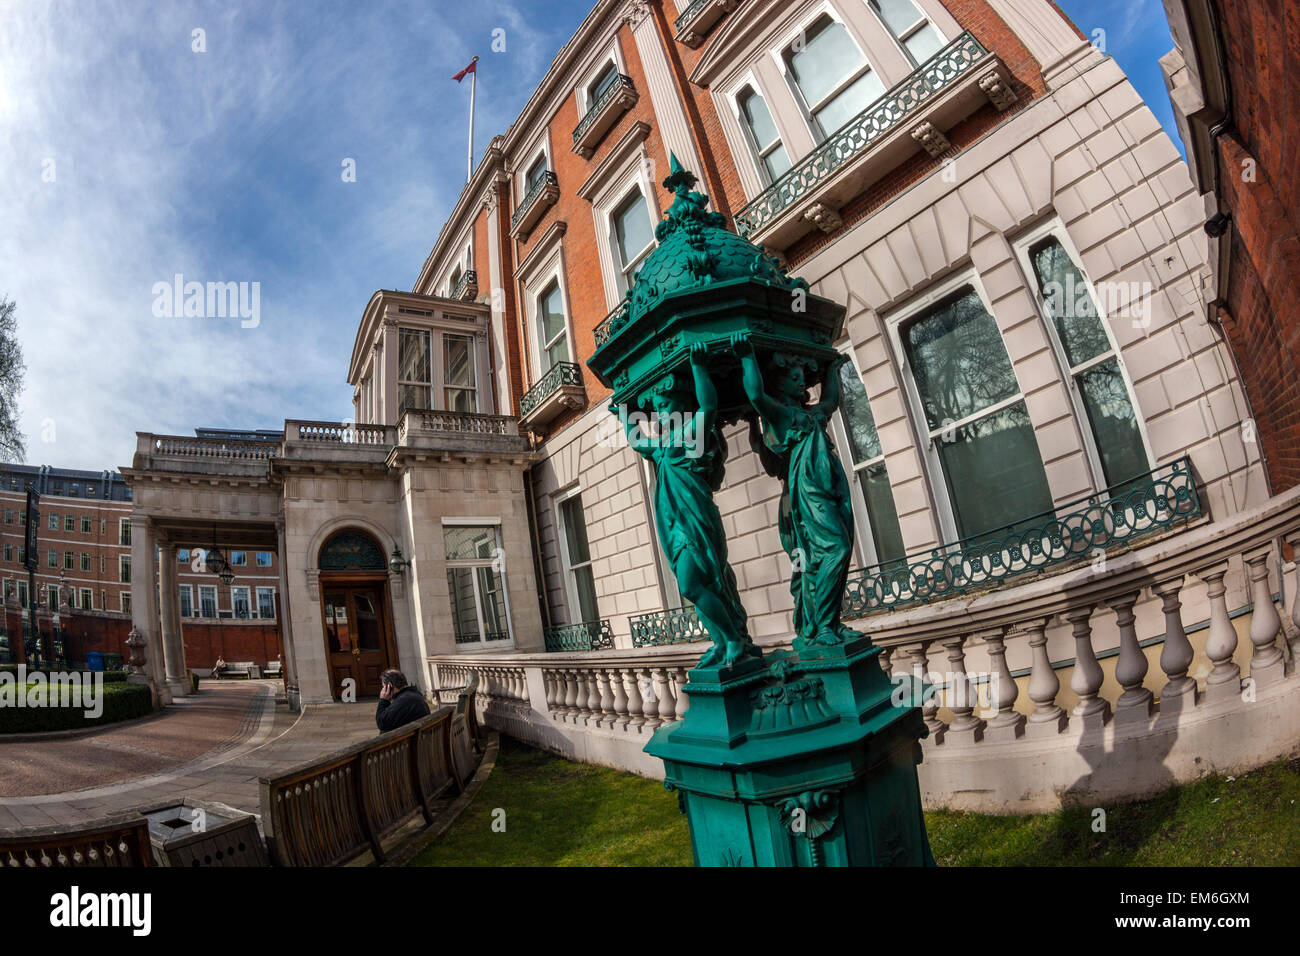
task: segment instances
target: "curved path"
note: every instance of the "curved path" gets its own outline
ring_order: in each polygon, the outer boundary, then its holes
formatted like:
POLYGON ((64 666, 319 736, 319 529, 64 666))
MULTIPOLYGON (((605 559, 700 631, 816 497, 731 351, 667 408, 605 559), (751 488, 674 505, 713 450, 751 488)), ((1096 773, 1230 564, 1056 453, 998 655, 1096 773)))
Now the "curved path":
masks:
POLYGON ((0 742, 0 828, 74 823, 98 818, 130 807, 185 797, 218 802, 256 813, 259 799, 258 779, 376 735, 373 703, 315 705, 296 715, 273 696, 278 684, 259 681, 206 684, 197 696, 178 699, 177 703, 151 718, 76 737, 0 742))

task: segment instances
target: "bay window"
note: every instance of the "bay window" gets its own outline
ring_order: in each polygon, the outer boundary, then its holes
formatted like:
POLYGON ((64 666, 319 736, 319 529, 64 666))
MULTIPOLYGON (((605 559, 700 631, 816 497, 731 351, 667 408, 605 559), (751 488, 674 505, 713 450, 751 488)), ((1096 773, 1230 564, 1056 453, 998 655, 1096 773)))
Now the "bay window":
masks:
POLYGON ((431 409, 431 396, 432 380, 430 356, 431 348, 430 344, 431 336, 429 330, 401 328, 399 333, 398 382, 398 402, 399 414, 407 408, 431 409))
POLYGON ((451 411, 472 413, 477 411, 474 345, 473 337, 444 333, 442 337, 444 349, 444 394, 445 408, 451 411))

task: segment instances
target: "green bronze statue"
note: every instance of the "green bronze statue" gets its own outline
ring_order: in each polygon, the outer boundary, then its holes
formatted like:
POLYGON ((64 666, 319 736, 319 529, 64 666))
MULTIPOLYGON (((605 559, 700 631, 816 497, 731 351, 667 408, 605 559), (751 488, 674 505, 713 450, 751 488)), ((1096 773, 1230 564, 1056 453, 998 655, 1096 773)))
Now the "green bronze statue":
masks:
POLYGON ((823 376, 822 399, 815 405, 807 405, 807 389, 817 369, 813 360, 791 353, 773 352, 768 362, 766 382, 747 332, 731 335, 731 346, 740 361, 744 392, 762 421, 763 465, 783 481, 779 531, 794 568, 796 649, 816 644, 834 645, 863 635, 841 623, 841 604, 852 556, 854 529, 848 480, 825 427, 840 402, 839 367, 848 357, 841 355, 829 364, 823 376))
MULTIPOLYGON (((691 602, 715 645, 701 658, 698 667, 730 667, 746 655, 762 656, 748 634, 747 615, 739 597, 735 575, 728 562, 725 530, 712 494, 721 486, 727 453, 727 444, 717 423, 717 393, 707 367, 707 347, 697 343, 689 353, 694 395, 673 371, 645 391, 637 404, 650 407, 659 429, 655 436, 645 436, 636 420, 624 419, 628 442, 634 451, 655 463, 655 521, 661 543, 682 595, 691 602)), ((611 411, 619 415, 619 406, 609 406, 611 411)))

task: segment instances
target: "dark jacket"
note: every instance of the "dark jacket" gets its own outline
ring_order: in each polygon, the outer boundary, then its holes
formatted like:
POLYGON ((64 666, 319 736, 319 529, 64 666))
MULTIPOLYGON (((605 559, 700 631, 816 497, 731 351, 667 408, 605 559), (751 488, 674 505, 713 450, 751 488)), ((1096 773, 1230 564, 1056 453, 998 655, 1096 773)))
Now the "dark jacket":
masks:
POLYGON ((428 715, 430 709, 422 694, 414 686, 407 686, 398 691, 391 700, 379 700, 376 714, 376 722, 380 732, 390 731, 428 715))

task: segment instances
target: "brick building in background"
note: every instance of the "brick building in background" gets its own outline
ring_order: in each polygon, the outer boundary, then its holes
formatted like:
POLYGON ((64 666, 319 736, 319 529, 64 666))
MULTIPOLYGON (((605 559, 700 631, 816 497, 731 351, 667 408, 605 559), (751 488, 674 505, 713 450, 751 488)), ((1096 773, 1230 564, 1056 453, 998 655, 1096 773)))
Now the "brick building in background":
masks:
MULTIPOLYGON (((3 600, 3 618, 0 622, 0 654, 14 661, 25 660, 28 635, 25 611, 29 606, 29 576, 25 567, 26 491, 33 488, 40 496, 39 565, 35 577, 42 659, 64 659, 80 666, 89 651, 127 655, 125 641, 131 626, 131 525, 132 493, 120 474, 8 463, 0 466, 0 590, 3 600)), ((228 660, 252 660, 262 665, 279 657, 276 617, 277 572, 273 552, 233 552, 228 556, 237 578, 228 586, 202 568, 202 556, 177 549, 180 602, 192 667, 203 670, 220 654, 228 660)))
POLYGON ((1300 484, 1300 299, 1300 182, 1296 153, 1300 148, 1300 5, 1294 0, 1236 4, 1222 0, 1163 0, 1176 45, 1161 61, 1196 188, 1203 195, 1214 271, 1208 295, 1208 320, 1220 324, 1235 354, 1250 401, 1272 489, 1277 493, 1300 484))

